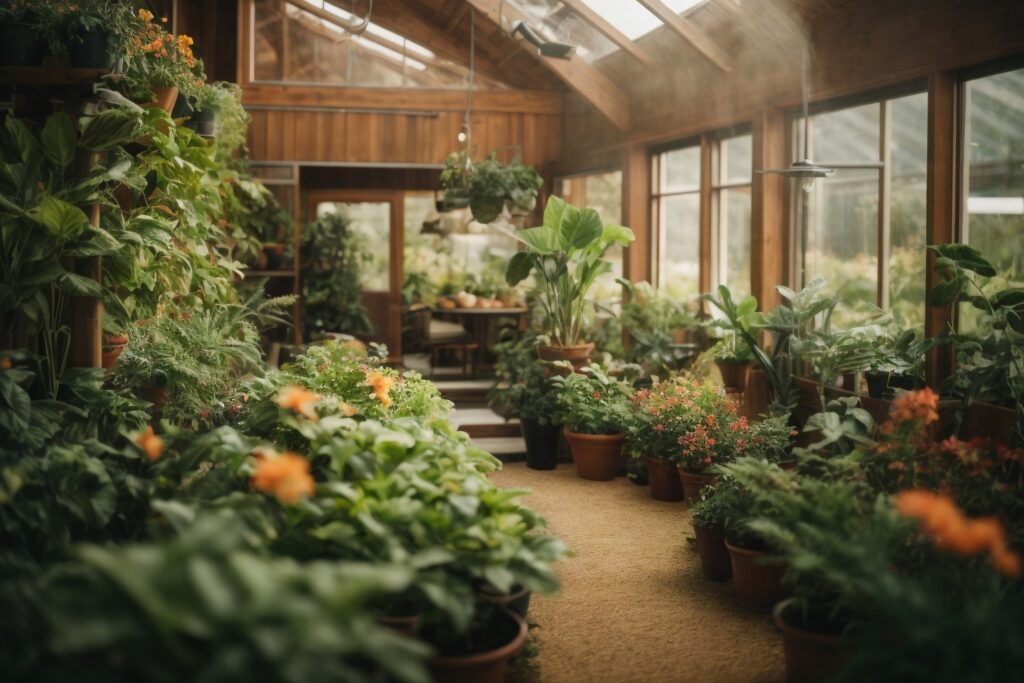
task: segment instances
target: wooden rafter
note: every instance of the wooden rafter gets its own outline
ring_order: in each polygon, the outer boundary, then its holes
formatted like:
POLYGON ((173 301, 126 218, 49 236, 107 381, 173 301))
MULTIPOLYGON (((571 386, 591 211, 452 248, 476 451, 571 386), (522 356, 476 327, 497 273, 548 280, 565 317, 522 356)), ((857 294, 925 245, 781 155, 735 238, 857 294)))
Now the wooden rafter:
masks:
POLYGON ((596 12, 581 0, 562 0, 563 4, 569 8, 578 16, 587 22, 626 52, 645 65, 651 68, 657 67, 654 60, 647 52, 626 35, 596 12))
POLYGON ((717 45, 700 30, 689 21, 676 13, 661 0, 636 0, 684 40, 690 44, 706 58, 723 71, 729 72, 733 69, 730 57, 717 45))
MULTIPOLYGON (((575 55, 568 59, 549 58, 541 55, 531 47, 530 52, 572 89, 585 99, 621 130, 625 131, 629 129, 630 114, 627 97, 608 77, 575 55)), ((500 0, 467 0, 486 20, 505 30, 502 24, 502 13, 510 22, 527 21, 527 17, 513 6, 500 0)))

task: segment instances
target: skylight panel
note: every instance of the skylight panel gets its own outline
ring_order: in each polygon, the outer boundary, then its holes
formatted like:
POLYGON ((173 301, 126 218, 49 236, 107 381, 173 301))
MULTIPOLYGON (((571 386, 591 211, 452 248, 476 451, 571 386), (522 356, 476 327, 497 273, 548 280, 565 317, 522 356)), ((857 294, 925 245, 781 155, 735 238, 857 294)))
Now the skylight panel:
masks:
MULTIPOLYGON (((634 40, 648 33, 662 25, 661 21, 644 7, 634 0, 581 0, 583 2, 630 38, 634 40)), ((680 13, 701 4, 704 0, 663 0, 674 12, 680 13)))

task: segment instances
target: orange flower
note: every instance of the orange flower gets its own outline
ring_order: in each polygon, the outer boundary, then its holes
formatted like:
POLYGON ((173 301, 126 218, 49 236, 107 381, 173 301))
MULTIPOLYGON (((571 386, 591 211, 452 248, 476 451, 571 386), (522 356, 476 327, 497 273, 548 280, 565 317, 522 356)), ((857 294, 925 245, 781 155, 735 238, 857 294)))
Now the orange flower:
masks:
POLYGON ((357 409, 351 405, 343 401, 339 406, 339 410, 343 416, 347 417, 351 417, 357 413, 357 409))
POLYGON ((946 495, 924 490, 908 490, 895 495, 896 510, 902 515, 920 520, 923 529, 937 547, 947 548, 963 556, 986 553, 995 568, 1006 576, 1015 577, 1020 575, 1022 568, 1021 557, 1007 548, 1005 530, 999 520, 992 517, 972 519, 965 516, 952 498, 946 495))
POLYGON ((153 13, 148 10, 140 8, 138 11, 138 17, 144 22, 151 22, 154 16, 153 13))
POLYGON ((390 407, 393 403, 389 392, 395 383, 395 378, 376 371, 372 371, 367 374, 366 385, 373 389, 371 396, 376 398, 384 408, 390 407))
POLYGON ((315 410, 314 406, 321 399, 318 395, 298 385, 292 385, 282 390, 277 396, 276 401, 281 408, 291 409, 296 413, 304 416, 313 421, 318 420, 318 416, 315 410))
POLYGON ((919 391, 905 392, 893 400, 890 415, 893 420, 898 422, 913 421, 920 421, 927 425, 938 421, 937 405, 939 397, 931 389, 927 387, 919 391))
POLYGON ((13 364, 9 357, 3 356, 5 357, 0 357, 0 369, 7 370, 11 368, 13 364))
POLYGON ((153 427, 150 424, 135 440, 136 445, 140 447, 150 461, 154 461, 160 458, 164 447, 163 440, 155 434, 153 427))
POLYGON ((288 452, 277 455, 262 454, 258 459, 256 471, 251 481, 254 488, 268 495, 272 495, 285 504, 291 505, 312 494, 315 489, 315 483, 309 472, 309 461, 298 454, 288 452))

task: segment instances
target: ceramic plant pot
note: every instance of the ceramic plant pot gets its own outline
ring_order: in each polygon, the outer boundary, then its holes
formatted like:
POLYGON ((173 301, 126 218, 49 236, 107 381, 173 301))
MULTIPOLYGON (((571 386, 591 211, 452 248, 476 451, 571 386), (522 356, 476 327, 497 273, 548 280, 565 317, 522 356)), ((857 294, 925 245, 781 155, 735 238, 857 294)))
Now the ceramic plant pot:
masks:
POLYGON ((157 107, 170 114, 173 110, 178 97, 178 88, 174 86, 164 87, 153 88, 155 99, 142 105, 144 107, 157 107))
POLYGON ((662 458, 645 457, 644 459, 647 467, 651 498, 661 501, 674 502, 683 500, 683 491, 676 470, 676 466, 666 459, 662 458))
POLYGON ((685 500, 688 505, 693 503, 699 496, 701 490, 706 486, 714 484, 717 478, 715 475, 700 473, 693 473, 678 469, 678 477, 681 483, 685 500))
MULTIPOLYGON (((588 366, 590 362, 590 356, 596 346, 592 343, 569 346, 559 346, 543 345, 538 347, 538 354, 541 360, 548 362, 567 361, 572 365, 573 371, 577 372, 584 367, 588 366)), ((549 375, 558 374, 565 375, 569 374, 568 368, 553 366, 549 366, 549 375)))
POLYGON ((216 120, 215 113, 211 110, 198 110, 191 115, 188 126, 197 132, 200 136, 211 137, 215 135, 216 131, 216 120))
POLYGON ((737 601, 746 608, 758 611, 769 612, 779 600, 786 596, 782 583, 783 567, 774 563, 765 563, 766 553, 737 547, 725 542, 729 553, 737 601))
POLYGON ((102 347, 102 367, 105 369, 110 369, 116 361, 123 351, 128 342, 128 337, 123 335, 105 335, 102 347))
POLYGON ((484 591, 478 593, 481 599, 503 608, 507 609, 525 619, 527 618, 532 592, 528 589, 521 586, 514 586, 512 592, 506 595, 497 594, 484 591))
POLYGON ((703 573, 709 579, 715 581, 727 581, 732 575, 732 568, 729 552, 725 544, 724 530, 717 527, 700 525, 695 523, 693 527, 695 532, 696 546, 703 573))
POLYGON ((845 659, 847 654, 845 643, 841 636, 830 633, 821 633, 794 625, 788 615, 784 603, 779 603, 773 611, 774 621, 782 636, 786 670, 786 678, 789 683, 810 683, 830 679, 832 674, 838 671, 845 659))
POLYGON ((552 470, 556 468, 561 430, 560 425, 547 425, 531 419, 521 419, 520 424, 526 446, 527 468, 538 470, 552 470))
POLYGON ((493 624, 486 625, 492 640, 506 641, 499 646, 477 653, 452 656, 438 656, 426 661, 432 680, 438 683, 503 683, 509 660, 523 648, 527 637, 527 621, 517 614, 507 610, 499 610, 493 624))
POLYGON ((722 377, 723 385, 738 392, 742 392, 746 389, 747 380, 746 376, 750 363, 749 361, 737 362, 725 362, 717 361, 716 365, 722 377))
POLYGON ((609 481, 615 479, 621 465, 622 450, 625 437, 624 434, 606 435, 594 435, 577 433, 565 428, 564 434, 569 444, 571 455, 577 469, 577 473, 581 478, 596 481, 609 481))

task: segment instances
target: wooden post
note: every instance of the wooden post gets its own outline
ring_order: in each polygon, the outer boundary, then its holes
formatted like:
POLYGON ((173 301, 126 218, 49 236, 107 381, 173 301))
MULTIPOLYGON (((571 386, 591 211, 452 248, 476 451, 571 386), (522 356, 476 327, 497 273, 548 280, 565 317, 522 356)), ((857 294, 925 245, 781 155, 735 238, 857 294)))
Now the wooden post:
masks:
MULTIPOLYGON (((712 151, 713 141, 705 134, 700 141, 700 175, 699 194, 698 255, 699 268, 698 279, 698 292, 703 293, 711 291, 713 281, 712 276, 716 270, 713 263, 713 226, 712 187, 713 183, 712 172, 712 151)), ((701 307, 707 312, 707 304, 701 307)))
POLYGON ((653 240, 650 212, 651 194, 651 165, 647 149, 642 145, 632 145, 626 149, 622 163, 623 185, 622 210, 622 223, 632 229, 636 238, 632 245, 625 250, 624 259, 624 277, 633 282, 651 280, 651 259, 653 240))
MULTIPOLYGON (((71 348, 69 360, 70 367, 102 367, 102 327, 104 311, 102 300, 88 297, 70 297, 70 338, 71 348)), ((75 273, 97 281, 101 281, 101 260, 99 256, 75 260, 75 273)), ((100 206, 95 204, 90 207, 90 223, 95 226, 99 226, 100 206)))
MULTIPOLYGON (((957 174, 960 139, 958 121, 958 85, 956 77, 950 72, 936 72, 929 77, 928 90, 927 214, 926 235, 928 245, 953 242, 957 236, 957 212, 959 204, 957 174)), ((938 387, 952 370, 952 350, 947 344, 929 352, 926 367, 926 381, 929 386, 938 387)), ((932 337, 940 334, 952 324, 955 318, 954 307, 926 307, 925 336, 932 337)), ((934 253, 927 256, 926 288, 929 292, 939 282, 934 253)))
MULTIPOLYGON (((779 304, 779 297, 775 286, 787 283, 787 274, 783 266, 783 255, 787 245, 784 215, 786 180, 777 174, 756 174, 752 176, 751 201, 751 292, 758 300, 761 310, 770 310, 779 304)), ((767 108, 754 117, 752 134, 753 154, 753 166, 755 170, 784 167, 786 163, 786 141, 785 118, 781 111, 767 108)))

